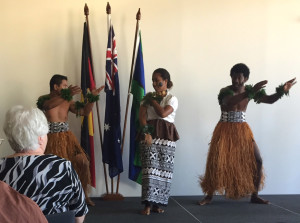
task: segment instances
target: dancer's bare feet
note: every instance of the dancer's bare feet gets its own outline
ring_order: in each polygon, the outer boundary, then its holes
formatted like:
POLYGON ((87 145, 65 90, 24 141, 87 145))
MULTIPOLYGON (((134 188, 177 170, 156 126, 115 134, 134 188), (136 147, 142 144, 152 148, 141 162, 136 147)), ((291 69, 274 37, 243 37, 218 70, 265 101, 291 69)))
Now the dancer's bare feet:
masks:
POLYGON ((153 207, 152 210, 152 212, 159 213, 164 213, 164 210, 158 207, 153 207))
POLYGON ((87 205, 91 206, 95 206, 95 203, 88 197, 87 196, 86 200, 85 200, 87 205))
POLYGON ((205 198, 197 203, 200 205, 203 205, 210 204, 212 200, 212 196, 208 195, 206 196, 205 197, 205 198))
POLYGON ((256 195, 254 197, 252 194, 250 202, 252 203, 261 204, 268 204, 271 203, 267 200, 265 200, 256 195))
POLYGON ((150 215, 150 207, 145 207, 140 213, 143 215, 150 215))

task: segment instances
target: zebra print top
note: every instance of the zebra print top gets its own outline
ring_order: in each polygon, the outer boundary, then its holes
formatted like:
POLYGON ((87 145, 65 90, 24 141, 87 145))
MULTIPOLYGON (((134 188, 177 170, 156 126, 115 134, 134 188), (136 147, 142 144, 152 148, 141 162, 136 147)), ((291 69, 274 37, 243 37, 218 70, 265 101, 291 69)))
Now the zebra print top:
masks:
POLYGON ((77 174, 73 168, 71 162, 54 155, 44 155, 40 156, 23 156, 8 158, 0 158, 0 179, 22 194, 23 194, 35 201, 41 209, 45 215, 64 212, 70 210, 74 210, 76 218, 87 214, 88 210, 87 206, 85 202, 85 198, 81 184, 77 174))

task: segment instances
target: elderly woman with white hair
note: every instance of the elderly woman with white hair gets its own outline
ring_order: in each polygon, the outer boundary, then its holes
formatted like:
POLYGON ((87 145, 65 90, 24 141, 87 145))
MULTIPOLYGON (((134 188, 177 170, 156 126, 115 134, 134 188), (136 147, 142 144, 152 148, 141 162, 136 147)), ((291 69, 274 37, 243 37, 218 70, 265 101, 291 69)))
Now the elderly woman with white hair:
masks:
POLYGON ((0 180, 6 183, 20 193, 25 195, 37 203, 45 215, 64 212, 71 210, 75 211, 76 222, 83 222, 84 218, 88 211, 82 187, 77 175, 70 162, 55 155, 43 155, 47 144, 48 125, 45 115, 38 109, 26 109, 21 106, 15 106, 6 112, 6 117, 3 129, 11 146, 15 153, 5 158, 0 158, 0 180))

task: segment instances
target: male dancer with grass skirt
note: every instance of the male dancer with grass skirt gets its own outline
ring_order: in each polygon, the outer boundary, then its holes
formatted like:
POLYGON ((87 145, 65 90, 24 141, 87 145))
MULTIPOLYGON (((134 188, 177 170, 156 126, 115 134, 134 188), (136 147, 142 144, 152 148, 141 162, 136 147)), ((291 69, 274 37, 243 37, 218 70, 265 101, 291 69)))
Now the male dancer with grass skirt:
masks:
POLYGON ((89 205, 94 206, 94 202, 88 197, 88 189, 91 182, 88 157, 75 136, 69 129, 68 118, 69 111, 79 116, 88 116, 92 109, 95 101, 99 100, 99 93, 105 87, 103 86, 97 89, 92 89, 92 92, 87 94, 87 103, 76 102, 72 100, 73 96, 82 92, 79 86, 68 86, 67 77, 56 73, 50 80, 50 94, 39 97, 37 104, 38 108, 44 111, 48 121, 49 126, 48 141, 45 154, 53 154, 61 157, 70 160, 80 179, 86 198, 86 203, 89 205))
POLYGON ((296 83, 295 78, 276 88, 276 93, 271 95, 266 95, 264 88, 267 83, 266 80, 258 83, 253 86, 245 84, 249 77, 249 68, 244 64, 240 63, 233 66, 230 73, 233 84, 224 88, 219 93, 218 98, 222 113, 220 120, 215 128, 211 141, 207 159, 205 175, 200 177, 200 184, 204 193, 206 194, 205 198, 199 202, 200 206, 210 203, 214 193, 225 194, 226 198, 237 199, 247 196, 251 194, 251 203, 268 204, 269 201, 264 200, 258 196, 258 192, 263 183, 262 159, 257 145, 254 139, 252 131, 246 121, 245 116, 248 103, 252 98, 257 103, 266 103, 271 104, 275 102, 284 95, 287 95, 291 87, 296 83))

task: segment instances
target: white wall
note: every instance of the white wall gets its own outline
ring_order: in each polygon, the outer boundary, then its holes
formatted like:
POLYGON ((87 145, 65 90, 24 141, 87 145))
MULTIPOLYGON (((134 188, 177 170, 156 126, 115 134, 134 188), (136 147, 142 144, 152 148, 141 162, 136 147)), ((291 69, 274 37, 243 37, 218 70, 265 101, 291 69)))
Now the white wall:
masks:
MULTIPOLYGON (((117 40, 122 107, 122 124, 124 119, 125 107, 131 61, 137 10, 141 8, 142 18, 141 23, 147 91, 152 91, 151 82, 151 74, 155 68, 164 67, 169 70, 174 83, 173 92, 179 99, 179 108, 176 120, 176 125, 181 137, 177 147, 174 178, 172 188, 172 195, 199 195, 203 193, 198 185, 198 176, 204 173, 208 145, 214 127, 219 119, 220 111, 217 101, 217 95, 220 88, 230 84, 229 70, 235 63, 244 62, 249 66, 251 71, 249 83, 253 84, 264 79, 269 80, 266 93, 273 93, 278 85, 293 77, 299 78, 300 68, 300 1, 296 0, 162 0, 131 0, 123 1, 111 0, 113 22, 117 40)), ((106 15, 105 9, 107 1, 101 0, 82 1, 78 0, 34 0, 22 1, 2 1, 0 9, 1 20, 0 69, 1 76, 0 83, 0 138, 5 138, 2 129, 5 111, 16 103, 34 107, 37 97, 49 91, 48 82, 54 73, 68 75, 70 83, 80 85, 81 51, 83 24, 85 18, 82 10, 86 1, 90 9, 90 24, 94 66, 97 85, 104 84, 105 55, 107 38, 106 15)), ((261 151, 267 176, 263 194, 300 194, 300 175, 299 171, 300 141, 299 137, 300 89, 298 83, 291 91, 290 95, 272 105, 257 105, 251 101, 248 107, 247 117, 261 151)), ((140 186, 128 179, 128 139, 126 138, 123 158, 125 172, 121 175, 120 192, 125 196, 140 196, 140 186)), ((98 130, 97 125, 95 136, 97 163, 97 188, 92 190, 92 196, 99 196, 105 192, 101 154, 99 146, 98 130)), ((70 114, 71 129, 80 136, 80 120, 70 114)), ((0 147, 0 157, 13 153, 6 140, 0 147)), ((101 93, 101 123, 103 123, 105 94, 101 93)))

